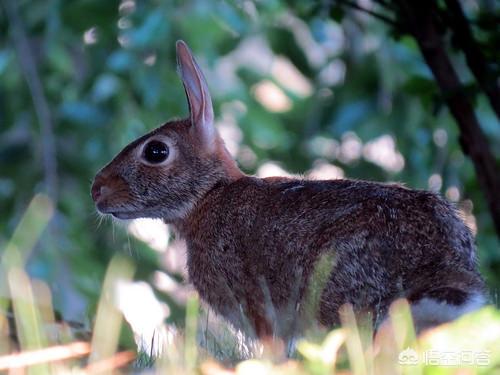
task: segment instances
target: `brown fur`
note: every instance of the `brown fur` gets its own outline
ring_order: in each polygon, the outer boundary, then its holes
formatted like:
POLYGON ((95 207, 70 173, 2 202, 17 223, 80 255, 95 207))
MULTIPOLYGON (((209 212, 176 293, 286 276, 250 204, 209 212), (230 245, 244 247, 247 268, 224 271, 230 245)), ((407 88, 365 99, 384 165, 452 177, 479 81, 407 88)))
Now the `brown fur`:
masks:
MULTIPOLYGON (((477 271, 474 241, 470 231, 459 217, 454 207, 436 194, 408 189, 398 185, 349 180, 314 181, 276 177, 264 179, 243 175, 229 155, 216 131, 207 132, 195 120, 192 113, 198 110, 190 99, 191 118, 167 123, 130 144, 97 174, 91 191, 99 211, 123 218, 146 217, 160 218, 173 225, 187 243, 189 277, 203 299, 217 312, 240 328, 249 322, 260 338, 275 333, 282 336, 289 336, 290 312, 301 311, 308 283, 318 261, 323 254, 333 254, 332 270, 320 299, 318 321, 327 326, 339 324, 338 311, 342 304, 351 303, 357 311, 372 311, 377 322, 384 317, 390 303, 398 297, 406 297, 413 303, 427 298, 457 306, 465 304, 472 296, 484 294, 484 284, 477 271), (163 166, 149 166, 139 160, 138 151, 145 142, 160 135, 171 144, 172 159, 163 166)), ((183 77, 186 91, 200 89, 191 87, 189 79, 183 77)), ((198 72, 197 64, 188 73, 198 72)))

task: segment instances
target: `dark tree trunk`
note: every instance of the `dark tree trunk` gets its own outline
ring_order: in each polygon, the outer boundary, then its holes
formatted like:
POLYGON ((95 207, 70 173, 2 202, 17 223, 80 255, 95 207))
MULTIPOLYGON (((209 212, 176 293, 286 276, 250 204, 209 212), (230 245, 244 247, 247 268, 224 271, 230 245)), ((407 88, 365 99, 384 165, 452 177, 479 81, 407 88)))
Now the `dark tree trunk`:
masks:
POLYGON ((466 58, 467 64, 475 77, 478 83, 488 98, 492 107, 496 114, 498 119, 500 119, 500 90, 498 77, 491 70, 482 52, 473 36, 469 23, 463 12, 462 8, 457 0, 444 0, 447 6, 446 19, 450 26, 453 32, 455 41, 463 52, 466 58))
POLYGON ((500 172, 497 167, 495 159, 491 152, 486 138, 475 115, 473 107, 463 89, 460 81, 447 54, 438 25, 436 21, 438 11, 435 1, 429 0, 422 1, 404 0, 396 0, 400 14, 408 30, 416 40, 424 58, 432 72, 448 106, 460 129, 460 142, 464 153, 468 155, 473 162, 479 182, 485 194, 497 233, 500 237, 500 172))

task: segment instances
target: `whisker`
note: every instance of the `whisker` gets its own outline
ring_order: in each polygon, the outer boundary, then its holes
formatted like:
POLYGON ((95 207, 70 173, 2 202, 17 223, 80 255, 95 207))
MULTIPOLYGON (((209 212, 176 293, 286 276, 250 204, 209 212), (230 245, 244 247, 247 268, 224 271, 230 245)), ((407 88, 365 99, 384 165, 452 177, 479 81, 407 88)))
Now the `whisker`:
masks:
POLYGON ((127 235, 127 251, 129 256, 133 257, 133 252, 131 244, 130 235, 129 231, 128 230, 126 231, 127 235))
POLYGON ((101 227, 102 223, 105 219, 106 215, 99 213, 101 212, 96 211, 95 210, 94 215, 96 222, 96 228, 99 229, 101 227))
POLYGON ((115 241, 115 221, 113 220, 111 221, 112 225, 112 239, 114 243, 115 241))
POLYGON ((101 214, 102 215, 99 215, 98 229, 101 226, 106 217, 106 216, 101 214))

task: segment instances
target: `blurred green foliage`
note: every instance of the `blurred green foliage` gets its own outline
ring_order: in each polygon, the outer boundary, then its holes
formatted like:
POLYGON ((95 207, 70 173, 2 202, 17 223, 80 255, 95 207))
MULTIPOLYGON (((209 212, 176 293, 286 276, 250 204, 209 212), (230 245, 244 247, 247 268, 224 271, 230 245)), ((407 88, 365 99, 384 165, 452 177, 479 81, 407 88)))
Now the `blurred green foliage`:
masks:
MULTIPOLYGON (((15 1, 53 119, 58 179, 57 213, 28 262, 30 275, 46 280, 54 293, 56 307, 71 316, 85 316, 95 309, 106 265, 116 251, 131 256, 138 266, 138 278, 149 280, 152 272, 160 266, 157 253, 105 219, 101 226, 88 191, 94 174, 131 140, 171 118, 188 114, 182 86, 176 72, 175 41, 182 38, 189 44, 205 72, 213 97, 215 109, 222 135, 228 138, 244 171, 254 173, 270 160, 291 173, 302 173, 324 162, 342 169, 346 177, 382 181, 398 181, 415 188, 433 188, 456 199, 459 192, 458 205, 475 218, 482 270, 495 296, 500 285, 500 251, 490 217, 472 165, 459 148, 457 127, 440 99, 432 77, 412 39, 393 35, 385 24, 363 13, 337 7, 329 2, 293 1, 229 1, 207 0, 174 1, 22 0, 15 1), (404 168, 380 165, 370 157, 366 145, 386 134, 392 157, 397 151, 404 159, 404 168), (285 108, 273 112, 257 95, 263 81, 285 96, 285 108), (299 74, 303 86, 292 86, 299 74), (279 56, 285 64, 275 64, 279 56)), ((12 20, 2 8, 0 18, 0 249, 4 248, 28 203, 36 193, 44 190, 43 150, 40 123, 34 110, 31 94, 23 74, 12 32, 12 20)), ((498 160, 500 153, 500 127, 484 96, 478 95, 475 101, 478 116, 498 160)), ((476 20, 486 19, 483 0, 467 11, 476 20)), ((461 56, 454 57, 465 84, 471 79, 461 56)), ((183 316, 171 301, 173 319, 183 316)), ((482 38, 488 38, 488 29, 480 29, 482 38)))

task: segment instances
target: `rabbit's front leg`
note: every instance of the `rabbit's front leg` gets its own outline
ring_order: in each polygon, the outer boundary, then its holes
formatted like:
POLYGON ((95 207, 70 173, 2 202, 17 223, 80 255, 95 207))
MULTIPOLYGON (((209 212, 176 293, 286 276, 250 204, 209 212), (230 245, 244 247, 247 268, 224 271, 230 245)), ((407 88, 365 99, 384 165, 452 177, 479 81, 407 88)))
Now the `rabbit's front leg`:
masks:
POLYGON ((257 337, 262 340, 270 339, 273 335, 273 331, 272 326, 267 318, 265 314, 259 306, 258 302, 253 299, 255 298, 247 298, 247 304, 246 315, 250 322, 254 330, 257 337))

